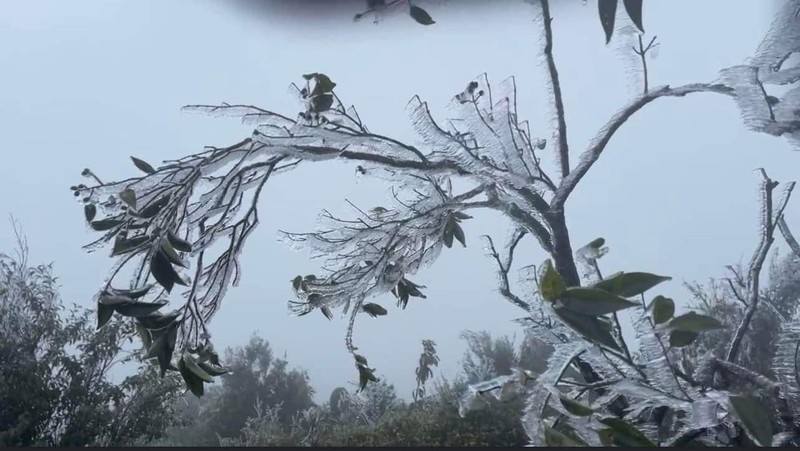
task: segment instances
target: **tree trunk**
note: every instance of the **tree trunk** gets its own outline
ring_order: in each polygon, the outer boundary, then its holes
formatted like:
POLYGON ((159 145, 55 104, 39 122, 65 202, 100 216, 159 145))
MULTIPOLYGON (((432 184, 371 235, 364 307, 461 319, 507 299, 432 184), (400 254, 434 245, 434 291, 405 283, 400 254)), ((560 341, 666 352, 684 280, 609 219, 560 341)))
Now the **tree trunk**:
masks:
POLYGON ((563 210, 555 211, 550 210, 546 218, 551 229, 552 235, 553 250, 551 255, 554 261, 555 268, 561 276, 567 286, 580 286, 580 280, 576 266, 563 210))

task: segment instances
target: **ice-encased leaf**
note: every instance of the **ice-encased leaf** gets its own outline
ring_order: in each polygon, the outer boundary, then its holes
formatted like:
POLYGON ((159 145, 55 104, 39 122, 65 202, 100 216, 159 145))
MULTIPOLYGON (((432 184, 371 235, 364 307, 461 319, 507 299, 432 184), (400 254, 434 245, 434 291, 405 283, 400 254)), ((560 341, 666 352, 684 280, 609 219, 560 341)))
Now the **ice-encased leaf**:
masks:
POLYGON ((691 405, 691 428, 708 428, 716 426, 720 421, 720 414, 721 410, 718 402, 712 399, 704 398, 693 401, 691 405))
POLYGON ((637 317, 634 321, 634 330, 636 334, 636 339, 639 345, 639 351, 643 360, 643 371, 647 374, 648 378, 653 385, 663 391, 669 393, 679 393, 680 388, 671 368, 675 362, 670 360, 670 352, 666 350, 670 347, 663 343, 660 333, 653 328, 646 313, 641 311, 636 312, 637 317))
POLYGON ((758 445, 768 447, 772 445, 772 415, 767 410, 759 399, 751 395, 737 395, 729 397, 729 402, 732 410, 738 417, 742 425, 747 433, 758 445))
POLYGON ((800 354, 800 316, 797 310, 792 318, 787 321, 781 321, 780 330, 775 346, 775 351, 772 362, 772 369, 776 380, 782 385, 782 395, 786 397, 790 405, 798 405, 800 402, 800 386, 797 381, 800 379, 800 374, 796 371, 800 365, 798 358, 800 354))

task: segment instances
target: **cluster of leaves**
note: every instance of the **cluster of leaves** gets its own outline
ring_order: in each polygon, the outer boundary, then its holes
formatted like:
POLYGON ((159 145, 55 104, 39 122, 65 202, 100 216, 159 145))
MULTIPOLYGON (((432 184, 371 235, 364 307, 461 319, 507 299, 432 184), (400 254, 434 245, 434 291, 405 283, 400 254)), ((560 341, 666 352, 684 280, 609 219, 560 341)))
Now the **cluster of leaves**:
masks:
POLYGON ((135 334, 129 320, 110 320, 101 331, 96 333, 91 312, 75 306, 65 311, 58 295, 58 288, 50 265, 29 267, 27 263, 27 248, 22 247, 17 258, 0 254, 0 391, 0 446, 51 446, 124 445, 141 438, 149 440, 162 436, 173 421, 172 403, 180 394, 180 381, 174 377, 161 378, 151 365, 141 366, 117 385, 108 379, 108 372, 119 365, 134 365, 138 354, 129 352, 122 346, 135 334))
POLYGON ((641 32, 644 32, 642 17, 643 0, 598 0, 598 8, 600 21, 606 36, 606 43, 609 43, 613 35, 618 3, 622 1, 627 14, 631 20, 641 32))
POLYGON ((289 430, 299 414, 314 406, 313 399, 314 390, 305 371, 290 368, 288 360, 277 357, 267 340, 254 335, 246 344, 227 349, 225 353, 225 359, 231 371, 218 378, 220 382, 210 386, 203 397, 187 397, 179 401, 175 422, 180 423, 169 430, 167 436, 148 444, 163 446, 220 446, 220 439, 233 440, 238 438, 248 429, 261 429, 261 433, 274 435, 289 430))
POLYGON ((460 225, 463 220, 473 218, 465 213, 456 211, 450 214, 447 219, 442 238, 443 243, 446 247, 451 248, 453 243, 454 238, 460 242, 464 248, 466 245, 466 240, 464 232, 460 225))
MULTIPOLYGON (((110 286, 121 265, 117 267, 106 285, 97 295, 97 330, 103 328, 112 318, 115 313, 125 318, 133 318, 135 327, 147 351, 144 358, 157 360, 162 378, 169 370, 179 372, 190 391, 198 397, 203 394, 205 384, 228 371, 220 363, 217 353, 208 345, 186 350, 173 362, 179 330, 182 324, 182 308, 165 313, 159 311, 169 303, 165 298, 176 284, 186 286, 190 283, 177 271, 176 267, 188 269, 189 265, 184 256, 192 253, 192 243, 177 234, 177 228, 168 228, 170 217, 158 214, 168 212, 173 193, 147 193, 148 202, 140 202, 135 189, 129 186, 119 191, 117 196, 111 196, 101 203, 85 185, 70 187, 76 197, 83 195, 85 220, 93 230, 105 232, 104 236, 88 247, 113 240, 112 257, 122 257, 125 263, 137 255, 143 256, 138 276, 134 278, 134 288, 124 289, 110 286), (150 273, 156 283, 136 284, 142 280, 146 261, 150 273), (107 215, 101 219, 95 219, 99 211, 104 211, 107 215), (149 295, 153 300, 149 302, 142 300, 149 295), (158 284, 161 290, 152 290, 158 284)), ((131 157, 135 166, 150 176, 157 170, 143 159, 131 157)), ((88 169, 84 169, 84 176, 96 176, 88 169)))
MULTIPOLYGON (((552 305, 554 314, 566 325, 588 340, 613 352, 623 352, 622 346, 612 334, 613 326, 609 315, 640 305, 629 299, 640 295, 670 278, 642 272, 618 273, 587 287, 567 287, 548 259, 542 266, 540 293, 542 299, 552 305)), ((645 309, 651 311, 654 324, 666 328, 670 334, 670 346, 681 347, 690 344, 703 332, 722 328, 722 324, 713 317, 691 312, 673 318, 675 307, 673 300, 662 296, 656 296, 645 309)))
POLYGON ((422 341, 423 350, 420 356, 418 365, 415 371, 416 377, 416 387, 413 393, 413 399, 416 401, 424 397, 426 392, 425 383, 434 376, 432 368, 438 366, 440 360, 437 354, 435 342, 426 339, 422 341))

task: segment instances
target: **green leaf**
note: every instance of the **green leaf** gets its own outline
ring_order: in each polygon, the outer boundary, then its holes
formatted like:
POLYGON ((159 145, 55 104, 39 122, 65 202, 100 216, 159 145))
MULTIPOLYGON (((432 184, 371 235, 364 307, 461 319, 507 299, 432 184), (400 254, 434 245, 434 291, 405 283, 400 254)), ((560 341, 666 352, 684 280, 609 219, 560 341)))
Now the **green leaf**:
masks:
POLYGON ((618 418, 604 418, 599 421, 609 427, 611 431, 611 438, 614 445, 622 447, 656 447, 657 445, 651 441, 639 430, 625 420, 618 418))
POLYGON ((119 193, 119 198, 126 204, 131 208, 136 209, 137 201, 137 197, 135 191, 129 188, 126 188, 119 193))
POLYGON ((721 322, 714 318, 709 316, 698 314, 695 312, 691 311, 683 315, 673 318, 668 325, 670 329, 697 332, 702 332, 724 328, 724 326, 721 322))
POLYGON ((454 221, 453 224, 453 236, 461 243, 463 247, 466 247, 464 231, 458 223, 454 221))
POLYGON ((306 80, 310 80, 314 78, 317 74, 318 73, 312 73, 308 74, 303 74, 302 77, 306 80))
POLYGON ((319 113, 324 112, 329 110, 333 104, 333 95, 329 94, 321 94, 311 98, 311 111, 315 113, 319 113))
POLYGON ((586 247, 594 249, 600 249, 605 243, 605 239, 601 237, 599 237, 587 244, 586 247))
POLYGON ((607 347, 611 349, 621 351, 619 346, 611 334, 612 327, 608 321, 602 319, 573 312, 564 308, 555 308, 556 315, 569 327, 587 339, 593 342, 607 347))
POLYGON ((378 304, 372 303, 366 303, 362 305, 362 309, 368 314, 374 318, 378 316, 383 316, 388 313, 386 309, 378 304))
POLYGON ((192 252, 192 244, 179 236, 174 232, 170 230, 167 234, 167 238, 169 242, 177 251, 186 252, 192 252))
POLYGON ((404 285, 407 292, 409 296, 414 297, 427 298, 418 288, 425 288, 425 286, 418 285, 403 277, 399 283, 404 285))
POLYGON ((540 281, 540 294, 545 301, 553 302, 560 296, 561 296, 566 289, 565 283, 553 266, 551 260, 547 259, 543 264, 543 272, 540 281))
POLYGON ((544 434, 545 444, 549 447, 580 447, 581 445, 564 434, 557 430, 549 426, 544 425, 544 434))
POLYGON ((145 352, 149 350, 152 345, 152 336, 149 330, 140 324, 136 322, 134 325, 137 333, 140 337, 142 341, 145 352))
POLYGON ((204 395, 204 381, 189 369, 185 360, 181 358, 178 362, 178 368, 180 373, 190 392, 199 398, 204 395))
POLYGON ((204 370, 199 366, 196 360, 192 355, 188 353, 184 353, 182 356, 182 360, 187 368, 199 378, 203 381, 209 383, 213 382, 213 378, 204 370))
POLYGON ((118 219, 104 219, 90 222, 91 228, 96 231, 106 231, 118 226, 124 222, 118 219))
POLYGON ((654 323, 658 325, 670 320, 673 316, 675 311, 675 305, 673 299, 658 295, 651 302, 650 306, 654 323))
POLYGON ((629 273, 621 273, 603 280, 594 285, 595 288, 602 289, 622 297, 627 298, 639 295, 659 284, 665 281, 671 280, 671 277, 662 276, 641 272, 631 272, 629 273))
POLYGON ((84 206, 84 211, 85 217, 87 222, 91 222, 94 218, 96 215, 97 210, 95 205, 93 204, 87 204, 85 205, 84 206))
POLYGON ((135 322, 150 330, 159 330, 167 327, 175 321, 179 315, 179 311, 173 311, 164 315, 158 311, 151 314, 137 318, 135 322))
POLYGON ((170 201, 171 195, 168 194, 152 202, 141 210, 138 214, 139 217, 147 219, 151 218, 157 215, 170 201))
POLYGON ((598 288, 576 287, 572 287, 565 290, 558 298, 557 302, 572 311, 583 315, 594 316, 598 316, 612 313, 636 306, 638 304, 598 288))
POLYGON ((163 377, 170 365, 172 356, 176 342, 179 323, 174 322, 162 332, 153 342, 145 357, 145 359, 157 358, 160 369, 160 375, 163 377))
POLYGON ((151 165, 144 161, 135 157, 131 156, 130 158, 131 158, 135 166, 139 169, 148 174, 152 174, 156 172, 156 171, 151 165))
POLYGON ((679 348, 691 345, 699 336, 698 332, 689 331, 681 330, 673 330, 670 334, 669 341, 670 347, 679 348))
POLYGON ((115 309, 111 306, 107 305, 97 302, 97 325, 96 329, 99 330, 109 322, 113 315, 115 309))
POLYGON ((417 22, 423 25, 431 25, 435 23, 435 22, 427 12, 423 9, 415 5, 411 5, 410 10, 410 14, 413 19, 417 22))
POLYGON ((137 236, 132 238, 128 238, 118 235, 115 240, 111 255, 114 256, 122 255, 138 248, 149 242, 150 237, 146 236, 137 236))
POLYGON ((379 380, 374 374, 374 369, 369 368, 365 365, 357 364, 356 366, 358 370, 359 374, 359 391, 363 391, 366 387, 369 382, 378 382, 379 380))
POLYGON ((771 420, 773 416, 759 399, 752 395, 731 395, 729 398, 729 403, 732 410, 738 417, 743 427, 749 436, 759 445, 763 447, 771 447, 773 437, 771 420))
POLYGON ((314 76, 316 80, 315 86, 311 94, 312 97, 318 96, 324 94, 328 94, 332 92, 336 85, 327 75, 320 73, 315 73, 314 76))
POLYGON ((596 431, 603 446, 608 447, 613 447, 613 430, 609 428, 603 428, 596 431))
POLYGON ((300 289, 303 282, 303 277, 299 275, 292 280, 293 289, 298 290, 300 289))
POLYGON ((142 287, 130 290, 121 290, 117 288, 111 288, 111 292, 114 294, 117 294, 121 296, 126 296, 132 299, 138 299, 146 294, 153 288, 153 284, 150 283, 142 287))
POLYGON ((158 283, 169 293, 170 293, 175 284, 186 285, 187 284, 174 269, 168 258, 160 248, 159 250, 155 252, 150 261, 150 272, 158 283))
POLYGON ((356 362, 357 365, 364 365, 364 366, 368 365, 366 358, 359 354, 354 354, 354 358, 356 362))
POLYGON ((617 0, 599 0, 598 2, 600 19, 606 38, 606 44, 608 44, 613 34, 617 4, 617 0))
POLYGON ((328 306, 324 305, 320 307, 320 309, 322 313, 328 320, 332 320, 333 315, 332 312, 328 306))
POLYGON ((583 417, 589 416, 595 411, 590 407, 585 405, 571 398, 562 395, 560 397, 560 401, 563 407, 571 414, 576 416, 583 417))
POLYGON ((632 21, 641 32, 645 31, 643 27, 642 16, 642 10, 643 0, 623 0, 623 4, 625 8, 628 15, 632 21))
POLYGON ((106 292, 102 292, 98 297, 98 302, 103 305, 111 306, 115 306, 120 305, 129 304, 134 302, 134 300, 128 296, 120 294, 106 292))
POLYGON ((172 246, 168 240, 162 240, 160 247, 161 250, 172 264, 185 268, 188 268, 188 264, 180 257, 176 251, 172 246))
POLYGON ((115 305, 114 308, 116 312, 124 316, 136 318, 149 315, 165 306, 169 302, 163 300, 152 302, 153 303, 137 302, 115 305))
POLYGON ((472 219, 472 216, 469 215, 459 211, 457 211, 453 213, 453 215, 456 219, 461 220, 472 219))
POLYGON ((404 284, 400 283, 397 286, 397 290, 398 304, 404 309, 406 308, 409 300, 410 295, 408 291, 408 287, 404 284))
POLYGON ((205 362, 198 362, 198 366, 204 371, 211 376, 220 376, 226 374, 230 372, 230 368, 223 367, 209 363, 205 362))
POLYGON ((454 231, 451 225, 450 221, 448 221, 444 228, 443 239, 444 244, 447 248, 451 248, 453 243, 454 231))

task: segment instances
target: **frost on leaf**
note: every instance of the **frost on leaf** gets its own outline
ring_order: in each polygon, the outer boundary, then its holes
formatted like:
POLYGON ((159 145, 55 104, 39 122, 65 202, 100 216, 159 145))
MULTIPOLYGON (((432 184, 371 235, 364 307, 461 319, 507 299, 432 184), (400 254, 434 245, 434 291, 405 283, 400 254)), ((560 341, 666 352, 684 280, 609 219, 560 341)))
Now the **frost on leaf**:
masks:
POLYGON ((783 393, 790 405, 796 405, 800 400, 800 373, 798 373, 798 365, 800 365, 798 357, 800 346, 800 316, 796 311, 792 318, 782 322, 780 331, 775 348, 775 352, 772 363, 772 370, 776 379, 782 386, 783 393))
POLYGON ((676 363, 672 357, 673 352, 669 348, 669 344, 664 341, 661 336, 663 332, 654 329, 646 312, 638 311, 638 318, 634 319, 634 327, 641 357, 643 361, 643 370, 652 384, 657 388, 669 393, 674 393, 680 390, 679 384, 670 367, 676 363))

